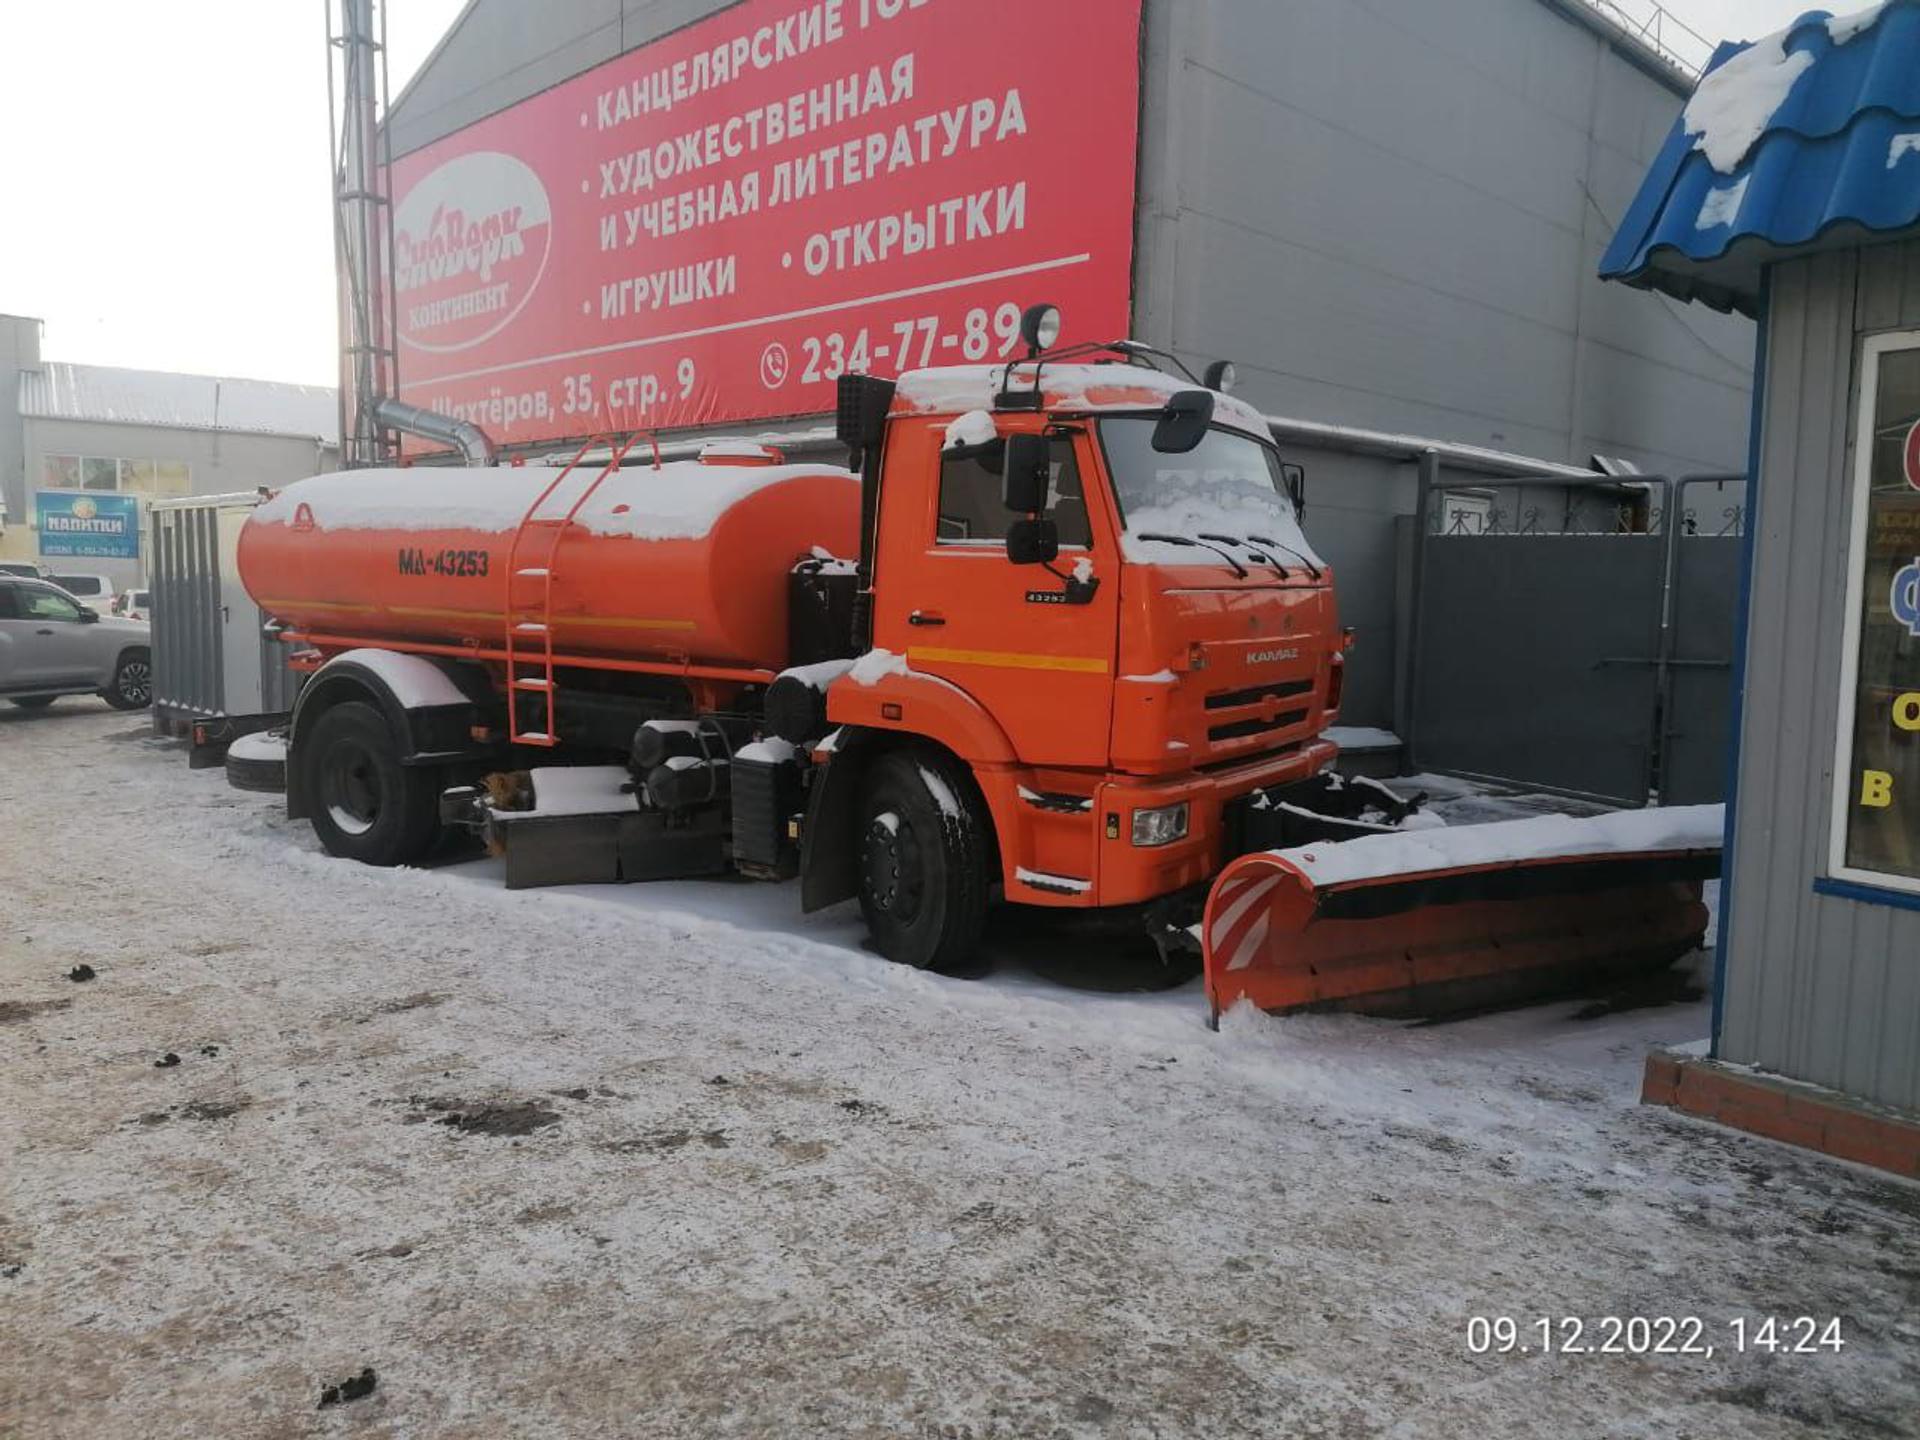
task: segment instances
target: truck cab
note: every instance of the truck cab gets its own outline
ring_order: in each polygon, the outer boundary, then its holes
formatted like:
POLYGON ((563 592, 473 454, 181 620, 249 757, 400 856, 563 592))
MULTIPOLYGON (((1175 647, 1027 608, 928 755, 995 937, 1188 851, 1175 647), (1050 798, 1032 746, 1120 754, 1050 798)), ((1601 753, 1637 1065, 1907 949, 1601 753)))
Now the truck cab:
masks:
MULTIPOLYGON (((892 658, 837 681, 828 692, 827 718, 862 735, 892 731, 929 739, 962 760, 991 819, 1004 898, 1029 905, 1084 908, 1138 905, 1204 886, 1239 849, 1238 811, 1253 797, 1308 780, 1331 764, 1336 748, 1321 736, 1338 711, 1344 660, 1329 571, 1299 530, 1299 482, 1283 463, 1258 412, 1220 390, 1140 363, 1136 346, 1006 364, 910 372, 895 385, 854 376, 842 410, 883 414, 856 443, 872 495, 862 578, 873 654, 892 658)), ((863 849, 888 848, 884 824, 863 849)))

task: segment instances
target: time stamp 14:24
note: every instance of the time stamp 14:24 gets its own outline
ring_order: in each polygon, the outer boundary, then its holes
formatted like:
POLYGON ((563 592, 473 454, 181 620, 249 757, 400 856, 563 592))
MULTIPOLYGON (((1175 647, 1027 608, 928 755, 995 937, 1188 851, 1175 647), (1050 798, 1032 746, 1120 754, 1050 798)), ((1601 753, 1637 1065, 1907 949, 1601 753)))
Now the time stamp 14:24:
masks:
POLYGON ((1810 1354, 1839 1353, 1844 1344, 1839 1317, 1785 1316, 1735 1317, 1716 1326, 1695 1316, 1622 1317, 1609 1315, 1592 1320, 1571 1316, 1545 1316, 1520 1319, 1511 1316, 1469 1317, 1466 1329, 1467 1348, 1470 1354, 1679 1355, 1710 1357, 1718 1353, 1810 1354))

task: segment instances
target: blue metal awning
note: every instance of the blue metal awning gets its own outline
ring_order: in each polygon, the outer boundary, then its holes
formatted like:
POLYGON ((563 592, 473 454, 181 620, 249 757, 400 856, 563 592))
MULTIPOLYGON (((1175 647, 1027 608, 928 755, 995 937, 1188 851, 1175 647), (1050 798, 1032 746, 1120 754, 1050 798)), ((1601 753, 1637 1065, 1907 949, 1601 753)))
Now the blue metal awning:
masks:
MULTIPOLYGON (((1920 234, 1920 0, 1889 0, 1877 20, 1836 44, 1825 12, 1809 12, 1785 31, 1784 55, 1812 57, 1785 95, 1737 165, 1723 174, 1698 147, 1684 116, 1674 127, 1603 259, 1600 275, 1727 310, 1756 313, 1763 267, 1790 256, 1920 234)), ((1717 52, 1701 85, 1751 46, 1727 44, 1717 52)))

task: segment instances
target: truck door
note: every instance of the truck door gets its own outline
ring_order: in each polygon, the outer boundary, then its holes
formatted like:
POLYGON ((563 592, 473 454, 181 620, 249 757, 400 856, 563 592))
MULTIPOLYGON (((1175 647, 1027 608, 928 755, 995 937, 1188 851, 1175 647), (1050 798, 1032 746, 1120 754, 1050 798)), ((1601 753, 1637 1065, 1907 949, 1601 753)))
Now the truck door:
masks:
POLYGON ((1051 568, 1009 563, 1003 536, 1016 518, 1002 506, 999 460, 943 458, 944 423, 897 422, 888 442, 887 526, 892 528, 876 578, 876 644, 905 655, 912 669, 942 677, 972 697, 998 721, 1022 759, 1032 765, 1102 768, 1107 762, 1118 607, 1119 559, 1104 507, 1088 503, 1081 477, 1095 473, 1085 433, 1054 437, 1049 515, 1060 531, 1061 552, 1051 568), (893 485, 893 475, 937 476, 937 484, 893 485))

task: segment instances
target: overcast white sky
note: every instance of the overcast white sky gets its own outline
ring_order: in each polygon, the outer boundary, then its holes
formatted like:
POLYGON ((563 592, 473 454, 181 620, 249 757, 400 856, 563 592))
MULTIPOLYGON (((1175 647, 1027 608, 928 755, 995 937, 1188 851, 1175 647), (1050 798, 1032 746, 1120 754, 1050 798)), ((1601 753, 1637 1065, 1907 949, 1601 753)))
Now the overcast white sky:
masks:
MULTIPOLYGON (((0 139, 7 211, 0 219, 0 310, 45 319, 45 354, 53 359, 330 384, 336 373, 331 215, 326 160, 326 54, 321 0, 0 0, 0 139)), ((1811 6, 1800 0, 1666 0, 1668 9, 1711 40, 1769 34, 1811 6)), ((395 94, 457 14, 462 0, 386 0, 395 94)), ((1653 0, 1614 0, 1631 15, 1648 15, 1653 0)), ((1837 12, 1858 9, 1864 0, 1828 0, 1837 12)))

